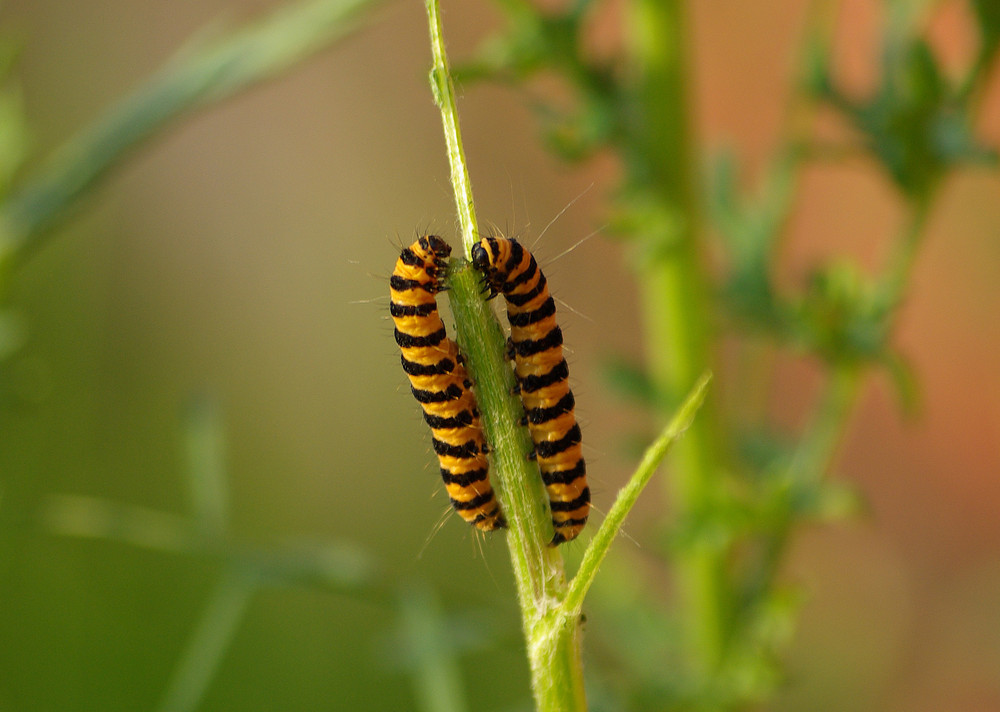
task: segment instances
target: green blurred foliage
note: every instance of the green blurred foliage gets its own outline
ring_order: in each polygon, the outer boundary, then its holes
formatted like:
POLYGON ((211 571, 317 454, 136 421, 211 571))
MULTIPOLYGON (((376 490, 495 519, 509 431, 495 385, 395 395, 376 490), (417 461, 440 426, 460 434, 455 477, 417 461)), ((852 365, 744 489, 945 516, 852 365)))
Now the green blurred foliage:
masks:
MULTIPOLYGON (((881 66, 873 94, 857 99, 841 88, 831 68, 832 33, 819 12, 806 33, 799 85, 793 88, 788 115, 831 107, 853 131, 862 154, 883 167, 895 185, 908 220, 883 271, 872 275, 853 260, 836 257, 813 267, 804 283, 794 289, 777 285, 775 270, 802 172, 824 160, 815 140, 800 122, 791 121, 755 192, 742 190, 739 160, 728 152, 713 163, 703 204, 719 237, 725 268, 712 286, 714 303, 704 311, 723 322, 713 336, 807 355, 818 360, 830 374, 830 393, 816 404, 812 426, 793 434, 722 417, 714 447, 728 472, 715 473, 694 508, 681 513, 666 535, 661 561, 668 568, 688 557, 714 561, 724 570, 720 604, 723 653, 706 668, 699 660, 698 641, 681 636, 671 614, 682 619, 700 613, 680 599, 671 612, 657 594, 637 595, 627 612, 645 622, 639 631, 620 617, 608 643, 618 656, 622 673, 635 681, 619 690, 621 706, 631 709, 720 710, 766 703, 781 683, 781 650, 789 643, 802 598, 778 585, 776 575, 794 532, 805 523, 855 515, 865 506, 855 489, 825 476, 857 395, 859 376, 868 366, 887 370, 905 411, 912 412, 917 401, 916 381, 905 358, 892 349, 892 329, 929 211, 947 174, 968 165, 997 165, 997 152, 974 135, 979 93, 994 65, 997 43, 996 3, 974 2, 982 45, 957 82, 949 79, 908 8, 893 7, 883 28, 881 66), (674 642, 656 646, 648 637, 674 642), (636 650, 649 654, 644 662, 636 658, 636 650)), ((627 38, 619 55, 594 61, 584 51, 590 2, 543 10, 526 3, 496 2, 508 25, 484 44, 467 77, 520 83, 539 74, 557 75, 571 91, 572 105, 542 100, 537 112, 546 141, 563 160, 576 161, 602 148, 616 152, 627 171, 613 210, 612 229, 630 239, 640 285, 653 266, 676 260, 686 247, 679 241, 700 213, 697 206, 678 207, 667 193, 682 194, 683 169, 660 167, 667 179, 662 194, 648 188, 657 178, 632 158, 650 147, 642 139, 642 117, 627 38)), ((632 403, 670 412, 652 374, 622 359, 612 358, 606 367, 607 382, 632 403)), ((665 122, 656 129, 679 142, 682 132, 665 122)), ((669 333, 677 340, 686 335, 674 324, 669 333)), ((673 67, 656 66, 651 71, 667 74, 673 67)), ((658 38, 669 45, 676 37, 658 38)))
MULTIPOLYGON (((0 627, 0 709, 391 709, 421 704, 423 709, 520 708, 527 704, 527 680, 506 568, 493 547, 433 538, 416 566, 422 520, 410 510, 413 500, 425 506, 433 471, 413 485, 366 471, 387 442, 405 442, 393 456, 407 464, 426 456, 395 412, 409 405, 404 394, 380 410, 361 411, 375 393, 390 395, 393 381, 364 369, 344 337, 365 320, 340 313, 338 323, 307 326, 337 333, 340 362, 323 365, 345 382, 335 417, 315 427, 340 431, 330 448, 343 471, 321 473, 341 487, 319 495, 311 473, 297 483, 333 509, 274 521, 260 514, 290 478, 289 456, 307 436, 288 428, 284 447, 269 441, 275 431, 249 419, 283 404, 255 373, 248 388, 176 404, 179 385, 163 373, 153 384, 108 368, 123 337, 98 320, 106 285, 94 276, 121 248, 100 218, 50 233, 66 244, 0 276, 0 419, 9 442, 0 479, 0 627), (400 583, 426 568, 439 578, 432 585, 400 583)), ((709 710, 767 706, 785 680, 785 654, 802 609, 804 594, 778 577, 791 539, 808 523, 854 516, 866 506, 855 487, 831 475, 825 437, 767 422, 746 422, 726 412, 718 447, 726 466, 701 507, 674 521, 649 526, 653 547, 609 561, 588 607, 588 672, 594 709, 709 710), (678 551, 708 550, 726 563, 726 653, 715 670, 699 670, 682 636, 684 611, 673 607, 665 570, 678 551)), ((781 286, 774 274, 802 171, 824 163, 810 135, 786 135, 754 190, 743 189, 741 157, 730 151, 713 162, 699 204, 710 221, 721 263, 708 294, 715 336, 807 356, 829 374, 876 368, 889 374, 904 410, 915 409, 919 389, 907 358, 893 347, 892 332, 917 240, 901 235, 899 268, 874 273, 842 257, 815 264, 805 281, 781 286)), ((831 109, 848 125, 864 156, 889 176, 918 234, 946 176, 966 166, 996 165, 996 151, 973 133, 982 90, 1000 49, 1000 2, 970 0, 981 44, 959 80, 948 77, 927 38, 887 25, 874 92, 854 97, 838 85, 824 27, 810 27, 792 102, 831 109)), ((525 0, 496 0, 506 26, 485 41, 459 73, 467 81, 493 79, 516 88, 537 113, 544 142, 559 159, 576 163, 606 151, 627 165, 638 109, 625 57, 592 57, 585 36, 602 2, 583 0, 544 10, 525 0), (541 75, 560 79, 570 91, 565 102, 531 94, 528 82, 541 75)), ((633 175, 605 211, 638 271, 675 253, 677 228, 691 217, 670 210, 633 175)), ((0 201, 36 184, 22 175, 35 136, 16 77, 19 45, 0 42, 0 201)), ((645 367, 616 355, 607 366, 607 381, 635 407, 662 413, 674 405, 645 367)), ((182 100, 156 123, 232 87, 232 77, 208 73, 208 93, 182 100)), ((126 145, 104 165, 84 165, 94 182, 122 161, 126 145)), ((831 409, 830 402, 831 431, 844 428, 851 409, 831 409)), ((355 259, 343 239, 322 260, 355 259)), ((58 208, 44 224, 71 216, 69 203, 45 203, 58 208)), ((204 268, 213 276, 237 261, 228 256, 204 268)), ((298 226, 291 218, 282 242, 291 251, 298 226)), ((222 62, 270 76, 272 67, 222 62)), ((275 123, 260 135, 262 147, 282 127, 275 123)), ((166 325, 163 341, 190 336, 166 325)), ((359 209, 346 199, 334 201, 339 212, 359 209)), ((284 312, 275 321, 293 324, 298 315, 284 312)), ((282 352, 290 365, 298 346, 282 352)))

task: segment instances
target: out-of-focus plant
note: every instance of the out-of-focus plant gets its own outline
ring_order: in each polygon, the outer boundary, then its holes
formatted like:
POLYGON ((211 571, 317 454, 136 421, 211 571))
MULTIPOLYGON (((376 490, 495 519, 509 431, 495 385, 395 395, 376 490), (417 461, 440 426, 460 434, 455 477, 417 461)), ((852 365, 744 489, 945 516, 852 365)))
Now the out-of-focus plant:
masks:
MULTIPOLYGON (((6 201, 17 176, 27 158, 29 145, 29 132, 20 90, 12 75, 17 55, 15 45, 9 39, 0 39, 0 204, 6 201)), ((7 283, 5 271, 0 267, 0 374, 9 374, 13 367, 14 357, 20 346, 22 338, 19 320, 9 309, 6 302, 7 283)), ((0 407, 18 399, 18 390, 9 377, 0 377, 0 407)))
MULTIPOLYGON (((631 251, 643 306, 647 357, 644 368, 616 362, 612 380, 638 404, 668 414, 696 374, 713 363, 723 339, 736 342, 744 362, 764 359, 757 371, 768 369, 767 355, 785 349, 823 364, 826 382, 802 432, 779 432, 763 412, 729 412, 713 398, 669 459, 673 519, 664 525, 660 562, 672 572, 678 594, 667 604, 650 590, 626 614, 661 623, 641 632, 623 623, 615 629, 666 642, 661 660, 639 662, 634 651, 653 649, 626 633, 608 642, 635 676, 618 690, 631 709, 733 710, 769 698, 781 678, 777 659, 793 627, 798 597, 775 579, 789 540, 801 523, 856 511, 860 499, 848 488, 827 477, 867 372, 886 369, 907 409, 915 403, 915 378, 891 342, 893 324, 940 185, 950 172, 972 165, 996 166, 996 153, 973 134, 982 92, 994 70, 1000 38, 1000 5, 989 0, 970 0, 980 37, 978 52, 957 80, 949 78, 922 32, 932 3, 888 3, 879 82, 871 96, 850 96, 829 69, 834 2, 813 3, 783 138, 757 191, 747 194, 737 189, 738 162, 728 154, 714 161, 706 190, 698 175, 707 162, 692 125, 686 3, 675 0, 631 0, 623 4, 619 52, 596 59, 587 49, 587 32, 601 0, 578 0, 555 7, 526 0, 494 0, 506 23, 457 73, 459 80, 498 80, 531 93, 529 80, 540 74, 559 77, 571 91, 568 105, 533 97, 547 146, 565 161, 578 162, 601 150, 616 154, 624 172, 611 206, 612 226, 631 251), (840 157, 864 155, 883 169, 907 217, 881 269, 870 275, 844 256, 816 266, 800 289, 780 288, 773 273, 803 169, 840 157), (822 145, 814 136, 810 117, 822 108, 840 115, 850 136, 844 150, 822 145), (726 267, 717 278, 707 268, 706 255, 712 242, 722 248, 726 267)), ((721 389, 750 396, 755 384, 736 384, 721 389)), ((762 403, 762 398, 736 398, 736 403, 762 403)))
MULTIPOLYGON (((12 405, 31 382, 16 366, 22 328, 7 306, 8 287, 25 260, 72 215, 80 200, 146 141, 170 128, 184 114, 211 106, 282 71, 342 37, 356 26, 359 12, 378 3, 374 0, 310 0, 281 9, 261 22, 186 49, 155 76, 70 141, 34 174, 24 177, 21 170, 30 153, 30 131, 19 92, 10 75, 17 55, 11 42, 0 42, 0 407, 12 405)), ((243 619, 244 610, 255 593, 268 586, 309 586, 393 605, 390 586, 380 577, 370 556, 349 542, 288 541, 270 545, 247 544, 234 539, 228 527, 228 481, 224 465, 222 422, 214 401, 203 397, 194 402, 184 418, 185 450, 192 513, 188 517, 81 495, 49 495, 34 518, 47 534, 118 542, 145 549, 216 561, 221 569, 218 582, 191 634, 156 708, 162 712, 188 712, 197 708, 243 619)), ((31 519, 21 512, 14 520, 31 519)))
MULTIPOLYGON (((568 105, 533 97, 547 146, 568 162, 580 162, 600 150, 617 156, 623 175, 609 210, 613 229, 630 250, 642 301, 647 359, 644 367, 618 363, 611 381, 662 420, 679 411, 596 532, 575 578, 566 580, 558 551, 540 549, 529 533, 544 526, 544 509, 516 501, 515 490, 533 476, 524 463, 526 436, 512 431, 516 416, 498 330, 482 304, 475 275, 462 264, 449 274, 460 341, 467 348, 512 525, 509 539, 536 699, 541 709, 580 709, 584 706, 578 627, 584 597, 629 507, 681 430, 689 430, 669 454, 671 515, 655 533, 657 564, 672 574, 677 595, 667 603, 656 592, 634 585, 628 608, 600 610, 619 634, 610 642, 624 675, 606 691, 616 709, 738 710, 771 697, 781 678, 778 658, 794 627, 799 596, 776 579, 788 543, 802 522, 845 515, 858 507, 858 495, 827 477, 865 376, 873 369, 887 369, 907 407, 915 401, 914 377, 891 341, 893 323, 940 186, 949 173, 969 165, 996 165, 996 154, 971 132, 1000 47, 1000 2, 968 0, 979 32, 978 52, 957 80, 944 72, 922 30, 930 3, 888 2, 879 85, 869 97, 850 96, 830 70, 831 2, 817 2, 807 31, 785 134, 757 191, 738 190, 738 159, 725 155, 712 162, 707 188, 699 176, 707 161, 692 126, 686 5, 678 0, 625 0, 618 52, 598 58, 588 51, 585 34, 602 0, 571 0, 557 8, 528 0, 494 0, 506 23, 457 74, 464 81, 492 79, 525 88, 537 73, 555 74, 571 91, 568 105), (779 287, 773 273, 803 169, 845 154, 865 156, 883 169, 907 217, 883 267, 871 275, 843 257, 818 266, 799 288, 779 287), (763 411, 734 413, 713 397, 693 419, 722 339, 736 342, 747 361, 784 349, 822 363, 826 382, 802 432, 780 432, 763 411), (817 142, 809 118, 820 108, 837 113, 851 132, 844 152, 817 142), (726 258, 723 271, 713 277, 704 258, 713 242, 726 258), (682 399, 696 381, 700 386, 682 406, 682 399)), ((205 108, 286 68, 344 34, 376 0, 313 0, 286 7, 255 26, 189 49, 28 176, 21 175, 30 137, 17 88, 8 80, 16 52, 8 42, 0 48, 0 404, 17 390, 8 362, 19 341, 17 322, 5 311, 7 287, 21 261, 134 149, 190 110, 205 108)), ((192 514, 185 517, 79 496, 49 498, 41 517, 49 531, 218 560, 222 574, 161 701, 163 711, 196 708, 252 594, 266 584, 308 584, 394 600, 391 586, 376 582, 368 557, 347 544, 288 542, 273 547, 245 546, 230 538, 218 419, 210 403, 201 403, 186 418, 192 514)), ((450 638, 433 596, 418 589, 400 603, 401 663, 412 672, 424 709, 461 709, 454 656, 467 646, 450 638)), ((466 255, 478 232, 439 24, 432 82, 444 121, 466 255)), ((737 383, 722 392, 756 387, 737 383)))
POLYGON ((346 542, 288 541, 272 545, 242 544, 229 532, 228 491, 222 422, 217 403, 206 397, 195 398, 184 417, 184 451, 192 514, 185 516, 79 495, 54 495, 48 498, 39 515, 46 532, 58 535, 116 542, 169 554, 214 560, 220 564, 220 577, 183 651, 156 709, 160 712, 189 712, 197 708, 241 624, 247 606, 255 594, 266 587, 306 586, 377 600, 385 597, 388 589, 370 556, 357 546, 346 542))
MULTIPOLYGON (((361 12, 376 5, 379 0, 310 0, 282 8, 263 20, 227 35, 217 36, 184 49, 157 74, 58 150, 37 173, 13 185, 0 204, 0 269, 5 270, 36 248, 53 227, 70 216, 79 198, 98 185, 101 179, 126 159, 129 153, 189 112, 210 107, 281 72, 323 48, 355 28, 361 12)), ((9 129, 3 128, 0 171, 18 166, 23 148, 8 149, 8 135, 17 140, 20 124, 14 121, 9 129)), ((10 176, 0 173, 0 188, 8 187, 10 176)), ((0 106, 0 119, 7 118, 4 106, 0 106)), ((10 63, 5 60, 0 69, 5 69, 10 63)))

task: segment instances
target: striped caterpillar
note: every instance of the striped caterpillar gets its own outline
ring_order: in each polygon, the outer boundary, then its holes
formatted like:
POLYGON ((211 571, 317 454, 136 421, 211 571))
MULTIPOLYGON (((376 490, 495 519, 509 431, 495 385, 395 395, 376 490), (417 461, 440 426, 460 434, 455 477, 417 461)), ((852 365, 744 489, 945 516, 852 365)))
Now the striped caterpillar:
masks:
POLYGON ((401 362, 410 382, 413 394, 421 406, 424 418, 432 432, 434 449, 438 457, 441 475, 453 507, 464 520, 483 531, 490 531, 507 526, 488 478, 487 449, 480 424, 479 414, 470 381, 455 342, 447 338, 444 325, 437 311, 436 294, 444 288, 441 281, 452 248, 437 236, 424 236, 402 251, 390 279, 391 313, 395 326, 394 337, 402 352, 401 362))
POLYGON ((519 393, 526 412, 522 422, 528 426, 534 445, 534 452, 549 499, 554 533, 550 546, 576 538, 586 524, 590 507, 590 493, 586 478, 586 468, 581 447, 581 432, 574 415, 575 401, 568 384, 568 366, 562 352, 562 332, 555 319, 555 304, 549 292, 546 279, 532 254, 519 243, 505 238, 488 237, 473 246, 472 263, 483 275, 492 297, 501 294, 505 297, 511 332, 507 354, 513 358, 519 393))

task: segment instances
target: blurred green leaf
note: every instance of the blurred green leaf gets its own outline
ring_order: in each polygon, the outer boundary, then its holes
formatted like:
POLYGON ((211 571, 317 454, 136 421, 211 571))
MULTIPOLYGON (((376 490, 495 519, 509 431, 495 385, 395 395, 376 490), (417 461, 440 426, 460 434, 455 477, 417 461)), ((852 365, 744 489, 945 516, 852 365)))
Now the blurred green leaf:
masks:
POLYGON ((194 526, 188 518, 154 509, 121 504, 100 498, 81 495, 57 494, 47 498, 40 510, 41 524, 46 531, 56 535, 108 540, 148 549, 180 554, 188 554, 199 550, 199 537, 194 526))
POLYGON ((377 0, 307 0, 280 8, 261 21, 214 40, 185 48, 147 83, 108 110, 106 114, 62 147, 33 179, 18 186, 0 207, 0 269, 17 255, 37 245, 37 238, 66 216, 77 200, 123 160, 127 153, 158 132, 184 112, 218 102, 275 75, 352 30, 361 11, 376 4, 377 0))
POLYGON ((656 585, 657 566, 647 553, 634 547, 616 556, 607 558, 592 591, 593 605, 600 613, 594 624, 597 634, 595 641, 603 659, 601 666, 609 677, 607 681, 621 698, 628 698, 628 704, 620 701, 615 710, 653 709, 660 710, 672 709, 682 695, 685 673, 680 640, 682 625, 671 614, 656 585))
POLYGON ((462 712, 467 709, 458 657, 459 650, 454 643, 452 634, 455 623, 444 612, 438 599, 426 584, 411 583, 399 591, 397 630, 391 645, 377 655, 379 660, 389 660, 408 672, 412 679, 417 700, 416 708, 425 712, 462 712))
POLYGON ((661 403, 663 397, 643 366, 620 355, 613 355, 604 359, 602 364, 601 373, 606 384, 622 398, 645 407, 654 407, 661 403))
POLYGON ((192 500, 194 517, 206 535, 220 537, 227 529, 229 504, 228 485, 224 457, 224 438, 222 420, 217 401, 206 395, 193 397, 187 407, 183 419, 184 447, 189 487, 192 500))
POLYGON ((827 100, 835 98, 835 94, 829 68, 831 64, 830 32, 822 30, 822 26, 818 23, 810 29, 810 33, 806 41, 803 54, 803 67, 801 75, 801 88, 808 95, 827 100))
POLYGON ((706 202, 712 222, 728 245, 735 251, 740 247, 742 230, 742 206, 738 182, 739 170, 737 155, 730 147, 715 153, 709 161, 707 175, 706 202))
POLYGON ((366 595, 381 594, 377 589, 379 571, 376 562, 368 552, 352 542, 344 540, 319 540, 294 539, 277 546, 236 549, 230 557, 233 561, 265 583, 277 586, 313 586, 341 593, 362 593, 366 595))
POLYGON ((972 133, 968 96, 949 84, 929 44, 920 37, 893 37, 888 40, 883 60, 881 84, 873 97, 864 101, 851 101, 830 85, 822 87, 823 95, 848 117, 867 138, 868 144, 900 189, 913 200, 924 201, 938 184, 947 170, 962 163, 984 163, 997 161, 995 151, 979 142, 972 133))
POLYGON ((598 148, 607 144, 619 133, 623 103, 612 67, 596 62, 582 48, 581 36, 585 33, 584 21, 593 0, 578 0, 561 11, 543 11, 533 3, 507 0, 497 2, 507 21, 505 29, 482 42, 473 59, 457 68, 455 78, 461 82, 487 79, 511 83, 522 83, 541 72, 561 74, 575 93, 566 105, 556 105, 550 92, 529 101, 539 116, 543 134, 550 149, 567 161, 578 161, 590 156, 598 148))
POLYGON ((919 411, 921 403, 921 396, 919 380, 913 370, 912 364, 899 354, 889 352, 883 355, 882 364, 888 374, 901 410, 906 415, 913 416, 919 411))
POLYGON ((596 151, 614 139, 619 129, 619 119, 618 102, 610 91, 588 92, 579 103, 575 110, 558 112, 539 107, 544 135, 548 146, 564 160, 571 162, 580 161, 590 157, 596 151))
POLYGON ((972 0, 972 4, 978 23, 982 45, 981 51, 987 56, 992 55, 1000 42, 1000 3, 995 0, 972 0))
POLYGON ((796 512, 804 519, 811 521, 821 521, 832 522, 857 517, 869 511, 868 503, 862 492, 853 484, 836 477, 832 477, 822 482, 820 486, 805 488, 796 503, 796 512))
POLYGON ((18 88, 9 85, 0 88, 0 197, 6 196, 17 174, 28 156, 30 143, 30 132, 28 128, 21 93, 18 88))
POLYGON ((720 696, 727 700, 730 706, 741 707, 762 702, 772 695, 784 680, 780 653, 792 638, 796 629, 796 624, 804 599, 799 589, 785 587, 773 589, 743 612, 737 627, 737 631, 729 650, 719 685, 725 690, 720 696))
POLYGON ((900 187, 909 195, 924 196, 935 186, 948 162, 936 142, 938 123, 955 108, 945 107, 946 87, 929 45, 921 39, 914 39, 900 55, 888 53, 889 60, 883 68, 883 85, 873 100, 857 112, 858 124, 870 137, 873 148, 900 187))
POLYGON ((246 610, 257 587, 255 580, 230 571, 225 573, 218 583, 190 637, 171 676, 166 688, 156 708, 156 712, 192 712, 199 708, 209 686, 224 658, 242 623, 246 610))
POLYGON ((762 473, 773 467, 776 462, 786 463, 797 442, 791 434, 777 430, 768 424, 752 428, 747 428, 737 434, 736 449, 742 461, 746 463, 752 473, 762 473))
POLYGON ((851 263, 843 260, 836 260, 815 270, 810 277, 806 291, 796 306, 794 326, 800 344, 829 362, 880 359, 885 346, 886 312, 878 303, 876 287, 851 263))
POLYGON ((782 340, 788 337, 787 310, 773 283, 772 267, 775 259, 775 249, 780 243, 794 193, 794 182, 799 158, 793 150, 787 149, 780 152, 770 164, 756 193, 749 196, 741 195, 738 185, 738 166, 732 152, 721 153, 712 163, 707 190, 709 214, 718 230, 727 253, 727 271, 721 287, 721 296, 728 311, 742 326, 764 331, 782 340))

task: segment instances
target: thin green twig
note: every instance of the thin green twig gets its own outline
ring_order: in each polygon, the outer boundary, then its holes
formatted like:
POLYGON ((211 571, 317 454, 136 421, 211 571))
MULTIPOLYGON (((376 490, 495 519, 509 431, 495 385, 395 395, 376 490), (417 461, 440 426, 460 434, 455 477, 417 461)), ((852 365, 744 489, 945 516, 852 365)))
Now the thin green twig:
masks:
POLYGON ((462 677, 454 645, 448 638, 447 622, 441 608, 440 602, 427 586, 419 583, 414 585, 407 585, 399 597, 400 625, 405 647, 406 664, 410 668, 419 710, 423 712, 465 712, 468 708, 461 683, 462 677))
POLYGON ((566 615, 574 617, 580 614, 584 598, 627 515, 668 451, 690 426, 703 402, 712 376, 710 372, 706 372, 698 381, 675 415, 652 445, 647 449, 639 466, 626 485, 621 489, 615 502, 586 550, 577 573, 571 582, 563 606, 566 615))
POLYGON ((225 465, 223 427, 218 403, 205 394, 192 400, 187 409, 183 422, 184 447, 187 463, 187 472, 191 494, 193 515, 206 537, 220 538, 228 527, 229 501, 228 482, 225 465))
MULTIPOLYGON (((849 360, 834 365, 813 410, 813 419, 800 439, 788 465, 788 479, 800 486, 816 485, 829 472, 862 389, 865 371, 861 364, 849 360)), ((879 308, 886 310, 884 329, 890 332, 893 321, 892 317, 908 286, 919 247, 926 229, 930 204, 921 202, 912 205, 906 226, 893 244, 889 257, 876 286, 876 297, 879 308)), ((785 519, 778 524, 765 541, 761 562, 753 581, 748 582, 749 598, 753 599, 772 587, 788 545, 794 522, 789 511, 785 519)))
POLYGON ((462 235, 463 255, 468 259, 479 234, 470 178, 464 152, 454 88, 443 36, 439 4, 437 0, 427 0, 426 4, 429 21, 430 38, 433 60, 429 76, 434 99, 441 113, 452 182, 462 235))

